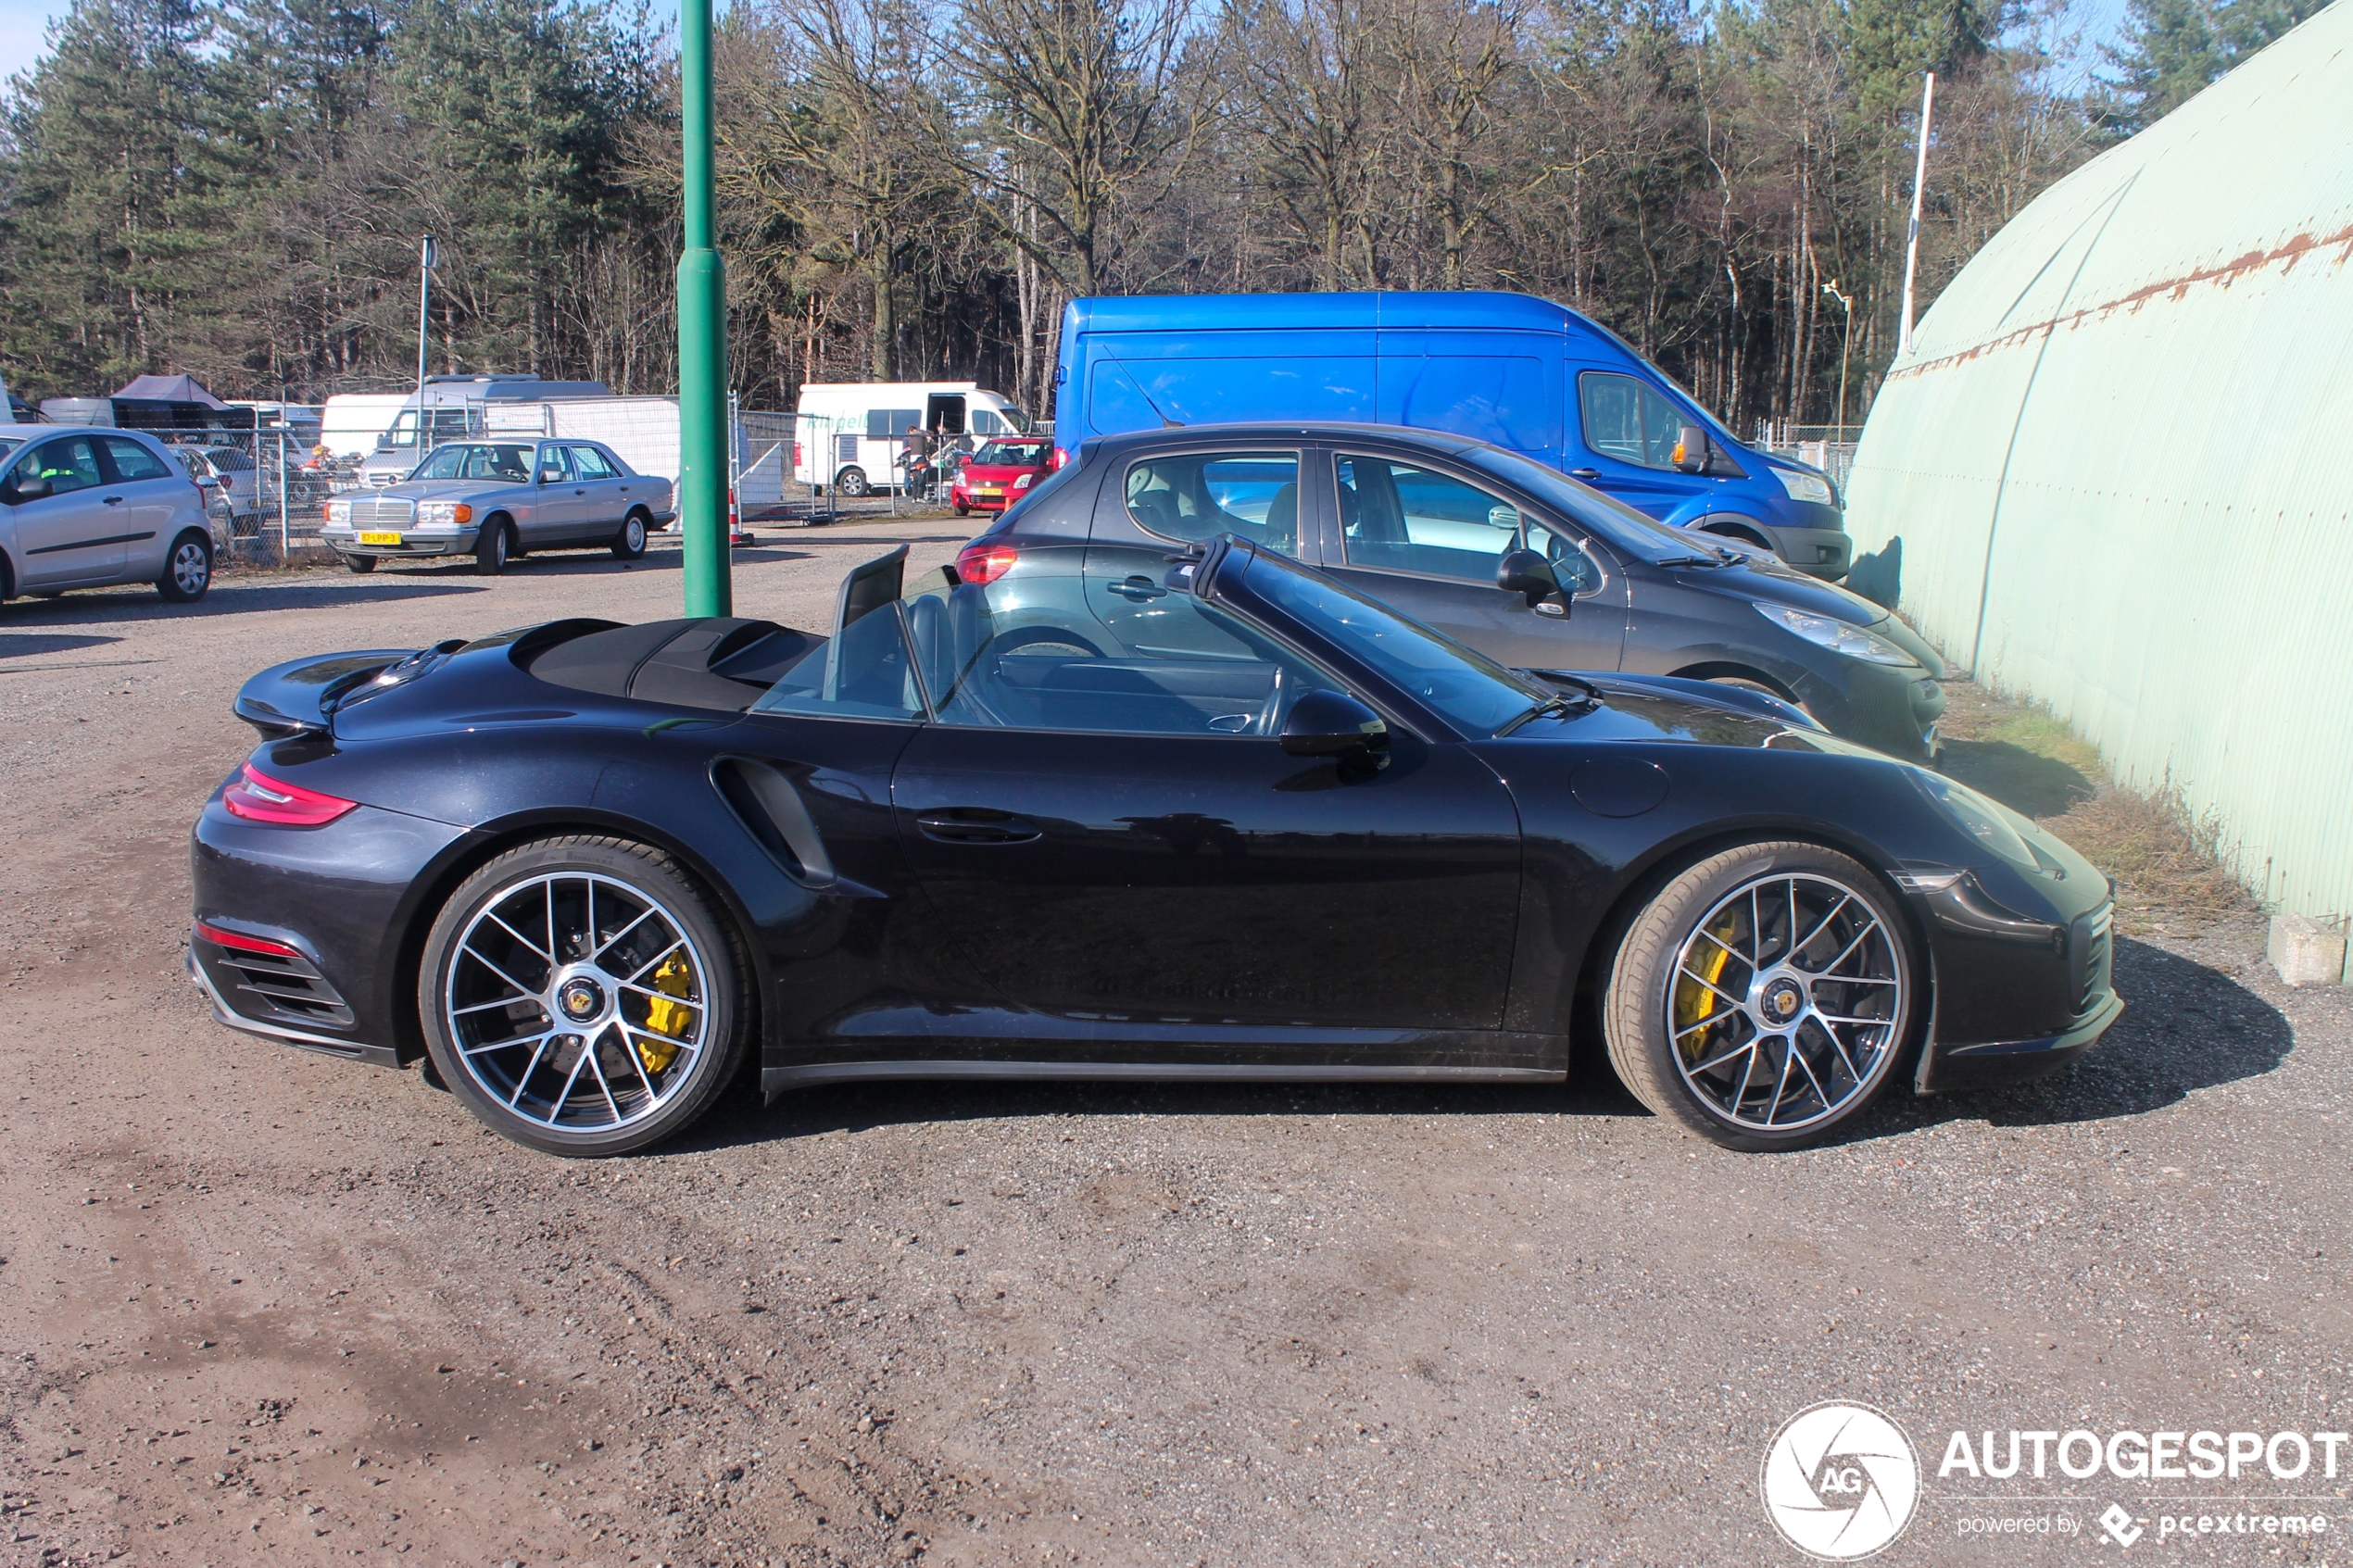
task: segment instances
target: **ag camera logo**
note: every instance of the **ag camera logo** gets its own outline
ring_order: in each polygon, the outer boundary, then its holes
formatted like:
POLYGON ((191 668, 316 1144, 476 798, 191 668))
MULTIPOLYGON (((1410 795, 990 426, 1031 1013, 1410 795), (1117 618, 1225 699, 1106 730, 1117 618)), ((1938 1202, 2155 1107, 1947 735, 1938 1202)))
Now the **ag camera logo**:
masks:
POLYGON ((1844 1401, 1827 1401, 1808 1408, 1785 1424, 1768 1447, 1762 1469, 1761 1488, 1766 1512, 1783 1537, 1796 1549, 1819 1560, 1843 1562, 1869 1557, 1894 1541, 1910 1523, 1919 1495, 1919 1466, 1911 1442, 1887 1416, 1871 1407, 1844 1401))

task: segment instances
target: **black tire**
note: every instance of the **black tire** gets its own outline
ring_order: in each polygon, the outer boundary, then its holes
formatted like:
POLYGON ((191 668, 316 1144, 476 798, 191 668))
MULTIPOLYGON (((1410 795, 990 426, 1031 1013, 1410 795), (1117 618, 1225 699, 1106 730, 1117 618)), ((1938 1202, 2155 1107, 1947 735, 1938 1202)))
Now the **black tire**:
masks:
POLYGON ((845 498, 862 498, 872 493, 868 477, 861 468, 852 466, 840 469, 836 475, 835 484, 837 495, 845 498))
POLYGON ((359 574, 365 574, 376 570, 380 558, 367 555, 344 555, 344 563, 350 571, 359 574))
POLYGON ((611 553, 616 559, 632 560, 641 558, 645 553, 650 522, 649 515, 641 508, 632 510, 627 516, 610 544, 611 553))
POLYGON ((960 518, 969 517, 973 508, 964 505, 958 505, 953 508, 956 516, 960 518))
POLYGON ((510 521, 502 516, 496 516, 484 522, 479 533, 474 557, 476 572, 485 575, 498 575, 503 572, 513 550, 514 542, 510 521))
POLYGON ((205 597, 213 574, 213 544, 208 533, 190 528, 174 539, 168 553, 165 568, 154 583, 165 601, 177 604, 193 604, 205 597))
POLYGON ((418 1002, 431 1060, 445 1082, 489 1128, 524 1146, 568 1157, 608 1157, 637 1151, 676 1135, 703 1116, 737 1073, 750 1030, 749 967, 734 927, 669 855, 641 844, 608 836, 567 835, 520 846, 483 866, 452 894, 433 922, 420 967, 418 1002), (659 986, 670 962, 667 953, 689 967, 678 1011, 700 1014, 701 1042, 657 1064, 645 1051, 667 1043, 642 1024, 669 1030, 649 1013, 631 1026, 623 1009, 636 1006, 619 984, 624 965, 659 986), (560 889, 593 879, 609 902, 595 930, 610 946, 589 947, 560 889), (570 1035, 560 1007, 584 975, 605 998, 604 1021, 570 1035), (551 881, 555 961, 532 943, 548 940, 547 922, 518 911, 538 909, 537 886, 551 881), (459 1000, 481 990, 494 1005, 504 992, 533 1016, 459 1000), (485 916, 506 899, 522 934, 485 916), (490 959, 464 945, 468 940, 510 942, 490 959), (632 906, 654 911, 635 919, 632 906), (589 1091, 585 1066, 598 1086, 589 1091))
POLYGON ((1728 849, 1692 865, 1660 886, 1627 926, 1614 956, 1601 1010, 1611 1065, 1630 1092, 1654 1112, 1729 1148, 1755 1151, 1794 1148, 1820 1140, 1862 1113, 1898 1075, 1913 1050, 1924 1011, 1916 977, 1923 972, 1894 898, 1874 874, 1849 856, 1806 842, 1760 842, 1728 849), (1680 1029, 1690 1054, 1679 1053, 1677 1020, 1692 1014, 1680 1029), (1768 890, 1788 889, 1786 911, 1768 890), (1755 889, 1743 922, 1741 895, 1755 889), (1833 960, 1825 955, 1849 942, 1849 953, 1833 960), (1686 951, 1705 956, 1693 969, 1686 951))

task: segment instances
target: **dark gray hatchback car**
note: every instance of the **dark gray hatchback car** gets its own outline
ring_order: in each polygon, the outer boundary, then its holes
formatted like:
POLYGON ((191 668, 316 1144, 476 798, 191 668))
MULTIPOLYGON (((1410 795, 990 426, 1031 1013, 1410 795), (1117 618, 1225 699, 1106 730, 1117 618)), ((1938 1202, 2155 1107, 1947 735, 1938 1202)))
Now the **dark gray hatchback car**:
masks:
POLYGON ((979 582, 1008 570, 1025 546, 1088 542, 1122 547, 1193 545, 1229 532, 1315 567, 1510 667, 1671 675, 1749 686, 1797 704, 1831 732, 1913 759, 1935 755, 1944 665, 1926 642, 1876 604, 1762 556, 1663 524, 1549 468, 1477 440, 1412 429, 1340 424, 1240 424, 1172 428, 1091 440, 959 555, 959 572, 979 582))

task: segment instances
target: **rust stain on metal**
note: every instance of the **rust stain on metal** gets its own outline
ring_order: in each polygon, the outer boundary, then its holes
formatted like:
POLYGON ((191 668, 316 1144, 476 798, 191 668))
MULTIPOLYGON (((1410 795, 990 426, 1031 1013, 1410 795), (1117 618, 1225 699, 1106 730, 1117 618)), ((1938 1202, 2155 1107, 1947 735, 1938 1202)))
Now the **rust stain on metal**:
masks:
POLYGON ((2020 328, 1958 351, 1890 372, 1889 382, 1966 362, 1998 349, 2017 345, 2065 327, 2073 327, 2120 309, 2134 309, 2159 295, 2179 300, 2196 284, 2211 283, 2226 287, 2241 276, 2279 262, 2288 271, 2309 252, 2337 246, 2334 263, 2341 265, 2353 257, 2353 225, 2322 238, 2301 232, 2271 249, 2249 251, 2233 260, 2147 284, 2126 295, 2020 328))

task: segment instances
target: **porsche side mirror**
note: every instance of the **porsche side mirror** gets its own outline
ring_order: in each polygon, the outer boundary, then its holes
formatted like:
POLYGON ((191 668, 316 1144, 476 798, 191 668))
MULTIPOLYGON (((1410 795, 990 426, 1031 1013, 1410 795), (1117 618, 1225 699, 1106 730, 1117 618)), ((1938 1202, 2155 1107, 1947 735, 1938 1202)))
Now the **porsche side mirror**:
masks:
POLYGON ((1704 429, 1694 424, 1680 425, 1677 442, 1670 455, 1671 465, 1680 472, 1695 474, 1704 473, 1708 470, 1713 454, 1711 444, 1704 429))
POLYGON ((1390 735, 1383 720, 1353 696, 1328 689, 1319 689, 1302 696, 1290 707, 1282 722, 1279 738, 1284 752, 1294 757, 1332 758, 1340 764, 1343 775, 1372 773, 1387 766, 1390 735))
POLYGON ((1506 552, 1499 562, 1496 583, 1501 591, 1523 594, 1529 607, 1534 608, 1559 592, 1561 586, 1550 562, 1540 553, 1526 547, 1506 552))

